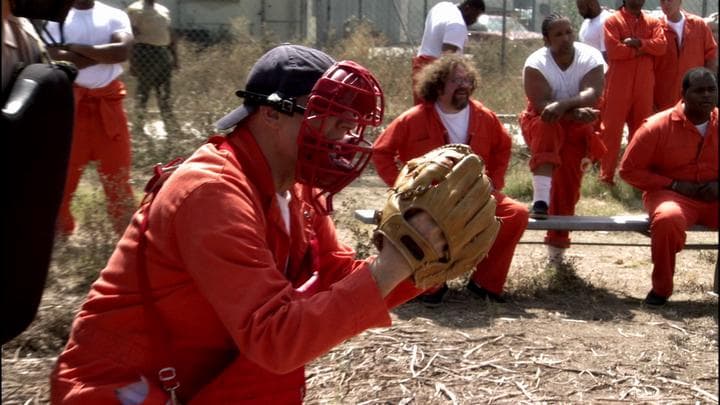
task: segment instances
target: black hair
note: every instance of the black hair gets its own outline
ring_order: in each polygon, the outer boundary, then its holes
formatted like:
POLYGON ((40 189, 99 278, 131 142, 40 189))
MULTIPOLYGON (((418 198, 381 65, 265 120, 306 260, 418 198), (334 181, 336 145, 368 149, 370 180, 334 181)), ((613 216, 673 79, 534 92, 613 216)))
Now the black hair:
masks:
POLYGON ((691 85, 691 82, 697 79, 706 77, 707 76, 711 77, 717 86, 717 79, 714 73, 710 70, 704 67, 696 67, 687 71, 684 76, 682 82, 682 92, 684 95, 691 85))
POLYGON ((541 32, 543 36, 547 38, 549 34, 549 28, 552 23, 562 20, 569 20, 568 18, 558 13, 554 12, 544 18, 542 22, 541 28, 541 32))
POLYGON ((465 0, 461 3, 464 5, 467 5, 472 7, 478 10, 483 13, 485 12, 486 8, 484 0, 465 0))

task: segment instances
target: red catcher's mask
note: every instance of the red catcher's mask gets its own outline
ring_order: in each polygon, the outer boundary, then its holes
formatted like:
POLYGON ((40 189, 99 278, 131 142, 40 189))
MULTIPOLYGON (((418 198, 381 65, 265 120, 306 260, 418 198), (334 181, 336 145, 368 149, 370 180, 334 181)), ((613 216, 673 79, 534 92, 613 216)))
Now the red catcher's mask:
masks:
POLYGON ((378 82, 368 70, 352 61, 341 61, 336 63, 318 80, 310 94, 298 139, 298 158, 296 166, 296 180, 309 188, 313 204, 318 211, 324 214, 332 212, 331 198, 360 175, 370 159, 372 148, 371 144, 364 139, 364 132, 367 126, 377 126, 381 124, 384 112, 384 100, 382 91, 378 82), (330 139, 325 135, 337 125, 339 119, 345 126, 353 125, 354 129, 348 130, 340 139, 330 139))

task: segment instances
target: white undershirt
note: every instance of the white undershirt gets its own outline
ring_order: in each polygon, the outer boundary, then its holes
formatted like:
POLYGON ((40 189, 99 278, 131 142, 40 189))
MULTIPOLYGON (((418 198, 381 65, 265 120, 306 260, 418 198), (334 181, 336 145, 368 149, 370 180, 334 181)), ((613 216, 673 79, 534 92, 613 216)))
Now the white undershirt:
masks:
POLYGON ((669 20, 666 20, 668 24, 673 30, 677 35, 677 40, 678 46, 682 46, 683 32, 685 22, 685 18, 683 14, 681 13, 680 12, 681 18, 678 22, 673 22, 669 20))
POLYGON ((699 132, 703 137, 705 137, 707 130, 707 126, 708 128, 709 121, 704 122, 704 123, 696 125, 695 126, 699 132))
POLYGON ((435 108, 441 120, 447 131, 450 144, 451 143, 467 144, 468 138, 469 112, 469 107, 467 106, 458 112, 456 113, 446 113, 441 110, 439 104, 435 102, 435 108))
POLYGON ((284 193, 276 193, 278 205, 287 233, 290 234, 290 221, 289 204, 291 199, 291 195, 289 191, 285 191, 284 193))

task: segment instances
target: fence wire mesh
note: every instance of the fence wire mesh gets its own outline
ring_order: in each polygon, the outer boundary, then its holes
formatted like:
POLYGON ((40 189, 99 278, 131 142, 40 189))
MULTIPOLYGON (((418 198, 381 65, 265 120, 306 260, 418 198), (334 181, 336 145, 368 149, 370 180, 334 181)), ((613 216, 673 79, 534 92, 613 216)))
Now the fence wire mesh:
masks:
MULTIPOLYGON (((242 102, 233 93, 245 83, 245 76, 253 62, 268 49, 282 42, 299 43, 323 49, 337 59, 353 59, 367 67, 377 76, 385 91, 387 106, 386 123, 412 105, 410 63, 420 41, 427 12, 439 0, 304 0, 289 2, 278 0, 160 0, 162 4, 170 9, 173 29, 178 37, 178 69, 172 71, 170 101, 179 129, 172 131, 164 131, 156 96, 151 95, 145 122, 133 121, 139 112, 135 108, 136 76, 126 75, 124 79, 129 89, 126 105, 133 131, 137 139, 157 140, 167 135, 174 147, 170 153, 182 153, 190 150, 213 132, 213 122, 242 102)), ((539 27, 545 15, 556 12, 569 17, 577 29, 581 22, 574 1, 554 0, 486 0, 486 26, 479 32, 472 31, 465 52, 473 58, 482 77, 475 97, 500 114, 514 115, 524 108, 525 99, 521 84, 521 69, 527 56, 542 45, 539 27), (501 26, 505 15, 505 32, 501 26)), ((702 17, 717 12, 718 4, 707 0, 684 0, 683 8, 702 17)), ((130 4, 130 0, 105 0, 111 5, 124 10, 130 4)), ((659 12, 659 0, 647 0, 644 9, 659 12)), ((617 8, 622 0, 600 0, 603 6, 612 9, 617 8)), ((146 159, 163 159, 164 156, 152 155, 146 159)))

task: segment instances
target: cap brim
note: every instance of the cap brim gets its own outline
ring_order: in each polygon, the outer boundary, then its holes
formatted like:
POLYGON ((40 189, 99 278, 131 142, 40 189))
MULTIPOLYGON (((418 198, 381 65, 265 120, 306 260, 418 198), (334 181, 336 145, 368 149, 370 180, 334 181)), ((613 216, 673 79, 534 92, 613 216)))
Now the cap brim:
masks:
POLYGON ((252 106, 242 105, 229 113, 216 122, 214 125, 218 130, 226 130, 231 128, 235 126, 252 113, 256 108, 252 106))

